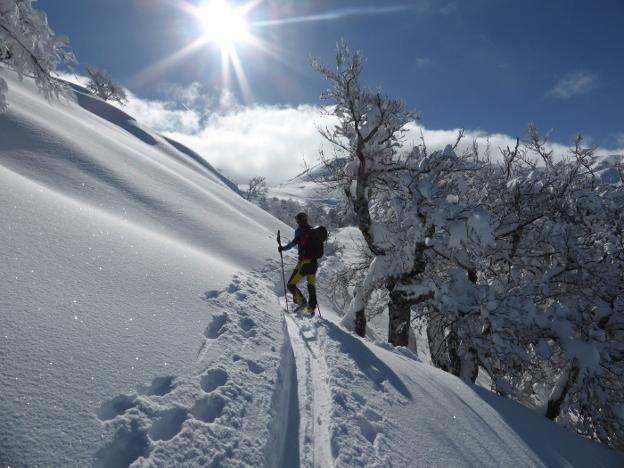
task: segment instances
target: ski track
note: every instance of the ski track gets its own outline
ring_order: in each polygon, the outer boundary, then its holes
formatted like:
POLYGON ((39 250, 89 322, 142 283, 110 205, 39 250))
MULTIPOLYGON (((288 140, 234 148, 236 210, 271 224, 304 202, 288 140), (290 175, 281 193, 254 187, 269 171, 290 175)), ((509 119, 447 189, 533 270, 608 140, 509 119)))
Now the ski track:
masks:
POLYGON ((331 402, 330 398, 329 379, 323 349, 325 345, 325 334, 319 333, 320 323, 316 318, 288 315, 286 319, 290 341, 295 357, 298 386, 299 415, 300 423, 299 430, 300 466, 307 467, 326 467, 335 466, 329 449, 330 445, 331 402))
POLYGON ((291 346, 294 352, 297 378, 299 385, 298 389, 300 429, 299 433, 300 467, 401 467, 413 465, 413 461, 394 450, 385 433, 392 431, 392 423, 383 416, 385 408, 411 405, 412 396, 398 376, 371 352, 361 340, 345 331, 329 320, 289 314, 286 319, 291 346))

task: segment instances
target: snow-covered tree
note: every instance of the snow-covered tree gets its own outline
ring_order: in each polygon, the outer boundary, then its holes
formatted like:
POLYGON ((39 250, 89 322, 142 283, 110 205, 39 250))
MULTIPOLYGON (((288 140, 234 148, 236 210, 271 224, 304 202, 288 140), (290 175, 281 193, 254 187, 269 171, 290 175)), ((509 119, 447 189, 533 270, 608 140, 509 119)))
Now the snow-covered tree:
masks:
POLYGON ((87 87, 90 91, 92 93, 105 101, 111 101, 120 103, 121 105, 125 105, 128 99, 127 94, 123 86, 114 80, 109 73, 104 70, 88 65, 86 68, 88 74, 90 78, 87 87))
MULTIPOLYGON (((624 444, 624 420, 621 413, 624 391, 622 380, 624 369, 621 325, 624 318, 624 245, 621 240, 624 224, 624 181, 605 183, 594 173, 595 156, 592 148, 583 148, 580 136, 565 158, 556 161, 535 127, 531 126, 522 151, 506 152, 505 159, 512 176, 507 184, 517 204, 503 214, 501 228, 507 239, 507 259, 497 262, 502 268, 497 275, 503 289, 513 288, 532 301, 535 320, 533 343, 529 349, 534 349, 540 363, 554 379, 541 380, 548 390, 547 394, 531 396, 544 402, 548 418, 574 421, 571 425, 579 432, 612 445, 624 444), (532 153, 537 156, 532 160, 528 155, 532 153)), ((532 367, 525 368, 525 380, 537 380, 532 367)))
POLYGON ((622 240, 624 193, 622 181, 608 184, 602 182, 593 171, 593 149, 583 148, 579 138, 567 157, 556 159, 535 127, 531 126, 526 139, 512 150, 502 150, 502 162, 483 165, 471 184, 480 191, 479 201, 489 214, 497 243, 472 254, 473 275, 448 276, 439 260, 430 262, 430 273, 438 288, 428 304, 431 352, 436 364, 464 377, 479 364, 492 377, 494 390, 530 405, 542 406, 547 417, 560 420, 581 433, 614 446, 621 446, 624 432, 621 410, 623 394, 622 334, 624 286, 624 265, 622 240))
POLYGON ((565 157, 556 156, 533 125, 513 149, 504 148, 496 162, 480 154, 477 144, 459 156, 451 146, 429 153, 424 143, 407 151, 401 139, 406 124, 414 118, 401 103, 360 85, 362 57, 339 45, 336 70, 318 66, 332 85, 325 97, 336 103, 330 112, 339 120, 336 126, 321 132, 334 146, 334 154, 326 158, 329 183, 342 187, 351 204, 371 260, 355 277, 354 293, 342 322, 363 336, 365 329, 365 310, 372 295, 382 287, 387 290, 390 343, 406 346, 412 311, 426 323, 433 364, 474 382, 481 368, 492 378, 494 390, 529 405, 542 407, 546 416, 572 426, 577 432, 619 448, 624 444, 624 184, 622 167, 616 168, 620 179, 606 183, 596 174, 594 149, 583 147, 580 136, 565 157))
MULTIPOLYGON (((383 168, 384 164, 391 164, 406 124, 413 119, 413 115, 405 109, 400 101, 387 98, 381 92, 363 88, 360 83, 360 76, 362 69, 362 57, 359 51, 351 52, 344 44, 340 44, 337 49, 335 70, 318 63, 317 68, 331 84, 330 89, 323 95, 324 99, 332 100, 335 104, 332 114, 339 118, 339 122, 334 128, 321 130, 322 135, 337 148, 336 158, 344 158, 346 165, 343 169, 327 160, 332 179, 342 188, 354 211, 357 224, 369 249, 377 257, 385 257, 385 250, 375 235, 376 226, 373 221, 370 210, 369 195, 375 184, 375 177, 383 168)), ((385 274, 376 276, 373 267, 364 282, 357 287, 349 309, 347 324, 355 327, 355 332, 362 336, 365 334, 366 323, 365 310, 366 304, 374 289, 389 276, 385 274), (354 324, 348 323, 349 320, 354 320, 354 324)))
POLYGON ((248 188, 245 194, 247 200, 262 201, 266 196, 268 192, 268 188, 266 182, 266 178, 261 176, 253 176, 249 181, 248 188))
MULTIPOLYGON (((65 89, 63 83, 55 78, 51 74, 59 64, 74 62, 74 55, 68 51, 69 41, 64 37, 55 35, 49 27, 45 13, 32 7, 33 0, 0 0, 0 62, 17 73, 20 79, 27 75, 33 77, 37 85, 46 97, 57 96, 65 89)), ((7 110, 6 94, 8 87, 7 82, 0 77, 0 111, 7 110)))
POLYGON ((471 238, 479 242, 489 242, 485 221, 486 215, 475 211, 476 207, 458 203, 462 174, 474 171, 472 162, 457 156, 452 147, 428 154, 426 148, 418 146, 406 153, 402 147, 406 125, 417 117, 399 101, 387 98, 378 90, 370 90, 359 84, 363 61, 359 52, 352 53, 343 43, 337 49, 337 65, 335 70, 321 65, 317 68, 331 82, 331 89, 323 96, 336 104, 330 112, 340 121, 334 128, 321 130, 322 135, 333 144, 336 151, 326 162, 331 182, 340 186, 353 207, 358 227, 374 257, 364 280, 356 288, 343 322, 346 326, 354 326, 356 333, 364 336, 366 320, 365 311, 368 300, 377 288, 384 287, 388 290, 389 328, 389 341, 396 345, 407 345, 409 335, 411 308, 432 295, 433 291, 424 276, 435 232, 446 230, 454 235, 439 238, 441 242, 458 242, 456 238, 461 229, 470 231, 477 227, 481 230, 471 238), (342 167, 336 167, 335 160, 347 161, 342 167))

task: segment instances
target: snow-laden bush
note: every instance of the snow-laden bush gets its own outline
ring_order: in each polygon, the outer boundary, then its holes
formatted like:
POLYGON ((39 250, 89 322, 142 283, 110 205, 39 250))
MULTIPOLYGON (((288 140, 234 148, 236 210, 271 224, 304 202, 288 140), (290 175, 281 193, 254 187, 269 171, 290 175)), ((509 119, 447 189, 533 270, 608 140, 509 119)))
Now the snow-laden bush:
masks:
MULTIPOLYGON (((74 55, 68 51, 69 41, 64 37, 55 35, 49 27, 45 13, 32 7, 33 0, 0 0, 0 62, 16 72, 20 78, 26 75, 34 77, 35 82, 46 97, 58 96, 64 89, 63 83, 50 75, 60 63, 74 62, 74 55)), ((7 110, 6 93, 8 87, 6 81, 0 78, 0 112, 7 110)))
POLYGON ((128 99, 127 94, 123 86, 114 80, 109 73, 104 70, 88 65, 86 69, 89 76, 89 80, 87 86, 90 92, 97 96, 105 101, 111 101, 120 103, 121 105, 125 105, 128 99))

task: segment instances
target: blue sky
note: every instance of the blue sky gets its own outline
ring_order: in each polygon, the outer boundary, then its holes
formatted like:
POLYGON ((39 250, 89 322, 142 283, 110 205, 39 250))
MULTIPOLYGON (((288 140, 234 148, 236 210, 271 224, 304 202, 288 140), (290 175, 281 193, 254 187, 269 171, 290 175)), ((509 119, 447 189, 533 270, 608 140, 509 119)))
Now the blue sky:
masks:
MULTIPOLYGON (((624 147, 624 39, 621 32, 624 4, 621 0, 454 0, 341 1, 319 0, 261 0, 247 16, 251 23, 301 17, 316 17, 320 19, 252 28, 252 33, 263 40, 272 54, 247 44, 236 47, 252 95, 245 96, 235 84, 231 90, 242 104, 295 106, 306 104, 319 106, 319 96, 326 82, 309 66, 312 57, 331 63, 337 39, 344 38, 352 47, 361 49, 368 60, 364 76, 369 85, 381 85, 388 95, 401 97, 409 108, 420 113, 427 128, 450 129, 459 127, 514 136, 523 134, 529 121, 545 130, 554 129, 553 139, 568 145, 579 130, 592 142, 608 148, 624 147)), ((47 12, 52 29, 68 36, 80 63, 101 66, 142 99, 162 98, 164 90, 199 83, 208 94, 222 90, 220 49, 207 43, 168 68, 150 74, 144 71, 157 62, 173 55, 202 34, 198 21, 178 7, 181 2, 158 0, 38 0, 37 7, 47 12)))

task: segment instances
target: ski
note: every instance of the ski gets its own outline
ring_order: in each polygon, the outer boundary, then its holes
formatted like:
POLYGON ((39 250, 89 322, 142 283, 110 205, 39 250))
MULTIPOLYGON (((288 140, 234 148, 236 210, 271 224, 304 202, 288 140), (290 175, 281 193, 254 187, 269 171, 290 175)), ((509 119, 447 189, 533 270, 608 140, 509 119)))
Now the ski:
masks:
POLYGON ((298 304, 300 305, 295 305, 295 306, 292 310, 288 309, 281 309, 286 313, 291 314, 295 314, 300 316, 313 317, 317 314, 310 314, 305 311, 307 304, 298 304))

